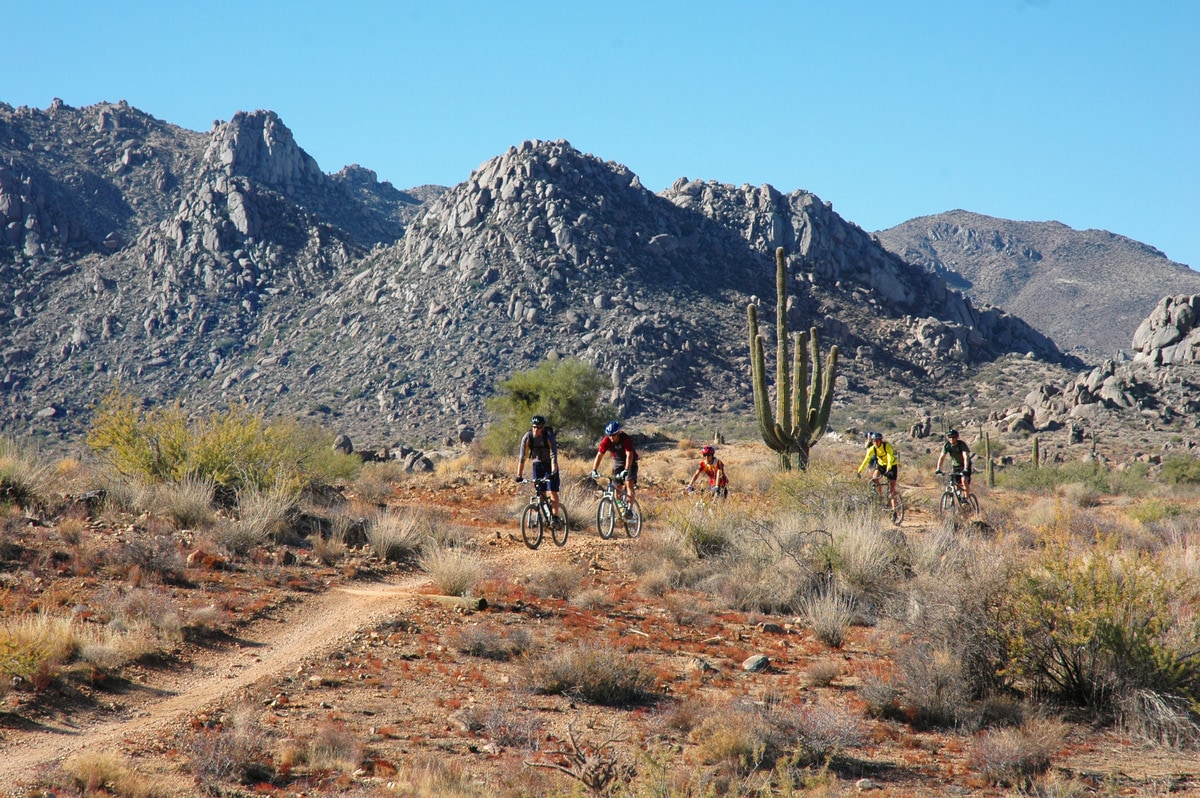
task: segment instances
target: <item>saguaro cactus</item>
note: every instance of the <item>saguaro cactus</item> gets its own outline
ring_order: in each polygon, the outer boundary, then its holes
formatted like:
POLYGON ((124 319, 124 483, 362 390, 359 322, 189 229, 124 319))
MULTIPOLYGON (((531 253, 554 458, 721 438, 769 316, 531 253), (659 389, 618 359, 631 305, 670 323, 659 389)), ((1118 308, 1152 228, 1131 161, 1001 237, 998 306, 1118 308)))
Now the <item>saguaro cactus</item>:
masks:
POLYGON ((808 466, 810 448, 821 438, 827 424, 833 397, 838 351, 836 344, 830 348, 825 367, 821 365, 817 329, 789 334, 787 320, 786 265, 783 247, 776 250, 777 276, 777 348, 776 411, 772 412, 766 378, 764 343, 758 329, 756 306, 752 302, 748 307, 749 338, 755 410, 764 442, 778 454, 781 468, 788 471, 793 467, 792 454, 797 468, 804 469, 808 466), (789 354, 789 346, 794 351, 794 361, 789 354))

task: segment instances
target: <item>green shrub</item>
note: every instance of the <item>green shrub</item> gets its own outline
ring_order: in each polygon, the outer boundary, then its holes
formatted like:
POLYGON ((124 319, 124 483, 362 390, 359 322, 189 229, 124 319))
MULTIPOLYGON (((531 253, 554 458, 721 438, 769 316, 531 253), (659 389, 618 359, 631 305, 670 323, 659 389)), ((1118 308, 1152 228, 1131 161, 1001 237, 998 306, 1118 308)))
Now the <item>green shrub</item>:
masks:
POLYGON ((594 366, 574 358, 544 361, 533 369, 517 373, 497 385, 497 395, 488 400, 487 405, 495 419, 484 436, 484 447, 493 454, 508 455, 514 452, 534 413, 544 415, 555 431, 560 447, 588 446, 598 436, 606 421, 614 417, 614 409, 599 399, 601 392, 609 387, 609 381, 598 373, 594 366))
POLYGON ((1036 691, 1050 693, 1063 700, 1107 712, 1112 710, 1122 690, 1147 689, 1196 701, 1200 696, 1200 664, 1192 654, 1199 642, 1196 628, 1183 626, 1186 622, 1176 606, 1176 595, 1189 595, 1178 578, 1169 576, 1161 563, 1145 554, 1121 552, 1110 539, 1082 551, 1072 550, 1064 541, 1051 539, 1021 568, 1016 570, 1000 616, 1005 621, 1001 630, 1008 647, 1011 673, 1028 678, 1036 691))
POLYGON ((1172 454, 1164 458, 1162 463, 1161 476, 1166 483, 1178 485, 1182 484, 1193 485, 1200 484, 1200 460, 1195 457, 1183 454, 1172 454))
POLYGON ((117 389, 107 395, 97 410, 88 435, 88 445, 107 460, 120 474, 153 482, 180 482, 188 478, 211 482, 228 496, 245 486, 262 490, 286 483, 296 491, 354 476, 361 464, 358 459, 332 450, 333 434, 288 420, 271 420, 243 405, 235 405, 228 410, 199 419, 190 418, 178 403, 162 408, 143 409, 141 401, 117 389))

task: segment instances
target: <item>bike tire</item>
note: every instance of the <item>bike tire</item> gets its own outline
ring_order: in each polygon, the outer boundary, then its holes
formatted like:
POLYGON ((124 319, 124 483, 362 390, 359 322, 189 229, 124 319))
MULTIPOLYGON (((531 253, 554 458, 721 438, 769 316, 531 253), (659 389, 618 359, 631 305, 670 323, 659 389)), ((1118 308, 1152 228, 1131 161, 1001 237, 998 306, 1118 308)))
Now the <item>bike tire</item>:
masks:
POLYGON ((642 526, 642 517, 639 504, 636 501, 629 505, 630 517, 623 519, 626 533, 629 538, 634 538, 639 537, 642 526))
POLYGON ((536 550, 542 541, 543 535, 543 528, 540 508, 535 505, 529 505, 524 508, 521 517, 521 529, 523 541, 528 548, 536 550))
POLYGON ((616 509, 614 499, 610 496, 602 496, 598 505, 596 519, 598 534, 604 539, 611 539, 613 535, 615 524, 616 509))
POLYGON ((952 491, 948 490, 941 495, 939 510, 940 515, 944 516, 949 512, 953 512, 956 505, 956 500, 952 491))
POLYGON ((980 505, 978 500, 974 494, 972 494, 966 498, 964 508, 972 516, 978 516, 980 513, 980 505))
POLYGON ((560 522, 558 526, 552 526, 551 529, 552 538, 555 544, 560 547, 564 546, 568 540, 569 530, 569 519, 565 506, 560 505, 558 521, 560 522))
POLYGON ((904 519, 905 513, 905 506, 902 496, 897 492, 894 497, 895 501, 893 507, 891 507, 891 519, 893 524, 897 526, 901 525, 904 519))

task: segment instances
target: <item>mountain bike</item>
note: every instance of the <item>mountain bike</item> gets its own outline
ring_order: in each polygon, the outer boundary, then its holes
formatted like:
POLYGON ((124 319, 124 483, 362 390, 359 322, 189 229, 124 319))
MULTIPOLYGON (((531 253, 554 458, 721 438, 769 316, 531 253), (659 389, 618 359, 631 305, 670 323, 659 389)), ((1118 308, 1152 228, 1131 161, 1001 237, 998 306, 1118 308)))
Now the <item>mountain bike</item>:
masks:
POLYGON ((529 549, 537 549, 541 544, 545 529, 550 529, 554 543, 558 546, 564 546, 568 538, 568 518, 566 508, 560 504, 558 518, 554 514, 547 493, 551 480, 547 477, 531 480, 521 479, 520 482, 534 482, 535 492, 521 512, 521 530, 524 543, 529 549))
POLYGON ((701 499, 721 501, 728 497, 728 487, 725 485, 714 485, 701 489, 697 489, 691 486, 685 486, 684 490, 686 494, 690 495, 697 494, 701 499))
POLYGON ((899 490, 890 493, 888 481, 884 476, 877 473, 869 480, 868 487, 871 498, 885 508, 889 512, 892 523, 897 526, 901 525, 905 515, 905 506, 899 490))
MULTIPOLYGON (((596 518, 598 532, 602 538, 609 539, 613 536, 617 520, 621 519, 628 537, 635 538, 641 533, 642 517, 638 503, 628 501, 624 486, 624 480, 616 477, 607 477, 609 482, 600 495, 596 518)), ((593 478, 606 478, 595 474, 593 478)))
POLYGON ((980 503, 974 494, 968 495, 963 488, 962 482, 963 476, 963 470, 953 470, 949 472, 936 471, 940 475, 944 474, 947 478, 947 485, 940 498, 939 511, 944 517, 948 512, 965 516, 971 516, 978 515, 980 511, 980 503))

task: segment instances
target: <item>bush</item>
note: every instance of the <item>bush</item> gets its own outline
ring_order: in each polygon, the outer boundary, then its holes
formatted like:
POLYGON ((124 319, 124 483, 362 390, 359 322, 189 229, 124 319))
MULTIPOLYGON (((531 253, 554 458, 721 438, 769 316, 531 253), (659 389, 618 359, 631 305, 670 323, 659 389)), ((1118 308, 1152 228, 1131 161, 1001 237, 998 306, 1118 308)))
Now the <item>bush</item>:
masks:
POLYGON ((191 419, 178 403, 162 408, 143 409, 140 401, 118 389, 109 393, 100 403, 88 434, 88 445, 104 457, 120 474, 153 482, 181 482, 188 477, 212 482, 228 495, 246 486, 263 490, 284 482, 296 491, 354 476, 361 464, 360 459, 332 450, 333 434, 285 420, 271 420, 243 405, 235 405, 224 413, 214 413, 204 419, 191 419))
POLYGON ((1161 471, 1161 478, 1169 484, 1182 485, 1180 484, 1193 485, 1200 484, 1200 459, 1184 454, 1172 454, 1163 459, 1161 471))
POLYGON ((1025 785, 1033 777, 1049 769, 1052 755, 1064 744, 1068 727, 1060 721, 1042 718, 1032 718, 1019 727, 1011 727, 985 732, 976 739, 971 758, 971 766, 980 771, 989 782, 1008 785, 1025 785))
POLYGON ((607 706, 622 706, 652 702, 657 696, 653 689, 653 677, 640 662, 626 652, 594 647, 578 646, 564 649, 550 657, 533 663, 530 675, 533 688, 541 694, 563 694, 589 703, 607 706))
POLYGON ((1181 628, 1184 618, 1176 609, 1176 596, 1190 595, 1178 578, 1169 576, 1161 563, 1140 552, 1131 554, 1119 551, 1114 541, 1106 540, 1087 550, 1076 552, 1060 541, 1050 539, 1014 577, 999 617, 1006 619, 1002 632, 1007 643, 1013 671, 1030 679, 1036 690, 1048 692, 1064 700, 1108 713, 1123 689, 1145 689, 1194 701, 1200 697, 1200 664, 1191 653, 1198 642, 1195 628, 1181 628))
POLYGON ((412 514, 388 511, 378 514, 369 520, 366 533, 368 544, 374 554, 382 559, 394 561, 403 561, 415 559, 428 542, 428 536, 416 517, 412 514))
POLYGON ((430 576, 434 583, 444 595, 465 597, 470 595, 476 585, 483 578, 485 565, 479 556, 461 549, 432 546, 420 557, 420 565, 430 576))
POLYGON ((488 400, 487 405, 495 419, 484 436, 484 447, 493 454, 508 455, 514 452, 533 415, 538 414, 546 416, 557 437, 560 447, 590 444, 615 411, 599 399, 601 392, 609 388, 609 381, 600 375, 594 366, 574 358, 544 361, 534 369, 517 373, 497 385, 497 395, 488 400))
POLYGON ((487 623, 457 628, 451 631, 448 636, 450 644, 459 651, 465 654, 495 661, 506 661, 527 652, 532 649, 533 643, 528 633, 519 627, 509 629, 495 624, 487 623))
POLYGON ((0 504, 12 502, 23 504, 43 495, 51 483, 53 472, 52 468, 26 453, 13 441, 6 437, 0 437, 0 504))

